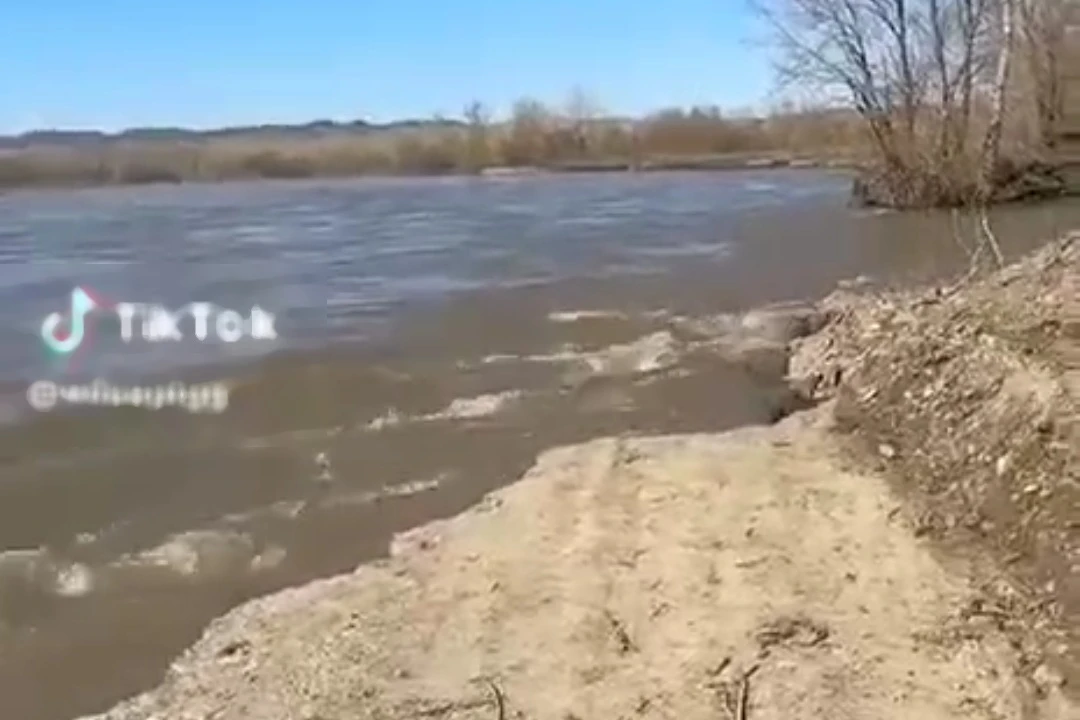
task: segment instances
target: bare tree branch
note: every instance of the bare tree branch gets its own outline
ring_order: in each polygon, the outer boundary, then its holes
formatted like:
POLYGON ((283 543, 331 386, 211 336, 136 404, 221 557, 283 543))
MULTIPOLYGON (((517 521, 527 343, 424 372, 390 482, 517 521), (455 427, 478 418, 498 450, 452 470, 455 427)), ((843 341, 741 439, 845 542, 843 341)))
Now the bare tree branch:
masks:
MULTIPOLYGON (((1006 114, 1006 98, 1013 62, 1016 3, 1023 3, 1026 11, 1038 3, 1065 0, 754 0, 772 27, 786 77, 804 87, 809 84, 842 89, 851 107, 861 116, 872 143, 875 163, 896 204, 926 204, 963 202, 978 195, 997 166, 1006 114), (984 101, 990 105, 987 124, 975 111, 984 101)), ((1051 98, 1051 91, 1043 89, 1040 95, 1051 98)))
POLYGON ((1016 8, 1017 0, 1000 0, 1001 26, 1001 38, 994 84, 991 91, 992 114, 984 139, 982 155, 982 171, 980 193, 984 195, 983 200, 988 199, 992 188, 992 181, 999 159, 1001 139, 1004 124, 1006 108, 1005 96, 1012 65, 1016 8))

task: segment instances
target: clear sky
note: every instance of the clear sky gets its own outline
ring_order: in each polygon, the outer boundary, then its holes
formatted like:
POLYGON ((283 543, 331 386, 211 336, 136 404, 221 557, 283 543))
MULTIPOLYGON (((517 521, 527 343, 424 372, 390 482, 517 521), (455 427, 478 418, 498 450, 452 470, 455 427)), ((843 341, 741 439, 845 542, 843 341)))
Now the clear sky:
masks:
POLYGON ((756 23, 744 0, 187 0, 179 3, 148 0, 10 0, 0 16, 0 134, 43 128, 116 130, 134 126, 180 126, 202 128, 239 124, 305 122, 316 119, 384 121, 404 117, 457 116, 468 101, 478 99, 502 114, 522 95, 562 104, 577 85, 612 113, 635 113, 674 105, 717 104, 726 108, 761 106, 771 87, 769 66, 756 23))

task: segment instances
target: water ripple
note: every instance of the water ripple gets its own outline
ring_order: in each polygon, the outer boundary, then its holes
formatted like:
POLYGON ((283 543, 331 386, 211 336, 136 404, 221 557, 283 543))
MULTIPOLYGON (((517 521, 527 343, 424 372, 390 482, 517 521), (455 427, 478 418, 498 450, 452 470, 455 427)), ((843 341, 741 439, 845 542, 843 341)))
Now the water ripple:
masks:
MULTIPOLYGON (((668 265, 687 261, 722 262, 736 250, 732 233, 742 213, 806 197, 843 196, 845 183, 822 176, 774 171, 765 177, 762 173, 621 175, 537 177, 510 184, 471 178, 326 181, 100 189, 16 194, 0 199, 0 328, 24 327, 46 312, 62 308, 71 286, 85 283, 111 297, 211 301, 231 308, 267 303, 283 314, 301 313, 306 323, 299 335, 334 340, 363 334, 348 318, 379 316, 414 302, 440 301, 458 293, 489 287, 519 287, 574 278, 630 276, 661 271, 668 265)), ((34 376, 41 352, 24 347, 25 337, 0 336, 0 378, 34 376)), ((175 353, 177 363, 206 353, 175 353)))

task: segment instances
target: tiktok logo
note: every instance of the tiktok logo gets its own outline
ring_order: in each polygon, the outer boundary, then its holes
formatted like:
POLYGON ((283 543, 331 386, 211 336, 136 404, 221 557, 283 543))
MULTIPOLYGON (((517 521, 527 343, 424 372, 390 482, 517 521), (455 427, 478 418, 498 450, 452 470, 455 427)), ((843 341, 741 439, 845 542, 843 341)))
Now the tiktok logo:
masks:
POLYGON ((91 295, 78 286, 72 291, 70 314, 67 318, 67 333, 62 336, 57 332, 65 321, 65 317, 59 313, 53 313, 46 317, 42 325, 41 334, 46 345, 54 351, 61 354, 69 354, 79 347, 84 339, 86 331, 86 315, 100 306, 91 295))
POLYGON ((44 319, 41 328, 41 336, 48 348, 58 354, 68 356, 81 346, 89 333, 87 316, 93 313, 115 317, 119 327, 119 340, 125 344, 174 342, 185 340, 231 344, 244 340, 273 341, 278 339, 274 314, 254 304, 246 313, 205 302, 190 303, 180 308, 169 308, 159 304, 124 302, 105 302, 81 287, 75 287, 71 294, 71 309, 69 314, 53 313, 44 319))

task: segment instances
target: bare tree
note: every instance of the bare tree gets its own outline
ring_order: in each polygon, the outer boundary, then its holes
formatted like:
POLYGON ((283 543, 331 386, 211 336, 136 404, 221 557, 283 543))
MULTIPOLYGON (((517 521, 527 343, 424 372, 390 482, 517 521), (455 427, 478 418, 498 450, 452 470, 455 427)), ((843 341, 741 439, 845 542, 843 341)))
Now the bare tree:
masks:
POLYGON ((990 12, 990 4, 994 0, 959 0, 955 3, 956 31, 960 38, 961 50, 961 59, 953 84, 959 96, 956 100, 958 116, 951 124, 949 131, 952 135, 950 157, 966 152, 970 131, 976 82, 985 68, 983 62, 986 56, 980 52, 981 42, 990 12))
POLYGON ((1022 53, 1032 86, 1040 141, 1044 149, 1050 150, 1055 147, 1061 118, 1063 113, 1063 92, 1061 75, 1065 36, 1065 8, 1067 0, 1018 0, 1019 5, 1020 41, 1022 53))
POLYGON ((481 170, 490 163, 490 154, 488 131, 491 121, 491 113, 480 101, 472 101, 464 110, 463 114, 467 124, 467 161, 469 168, 475 171, 481 170))
POLYGON ((771 27, 780 52, 778 65, 784 80, 840 97, 862 117, 893 204, 925 204, 958 200, 976 186, 982 165, 968 154, 999 148, 1000 133, 991 133, 990 141, 972 145, 973 106, 982 92, 998 87, 987 72, 1002 47, 998 9, 1020 0, 754 0, 771 27))
POLYGON ((987 200, 992 192, 993 176, 998 165, 1006 108, 1005 98, 1011 70, 1014 42, 1016 3, 1022 0, 999 0, 1000 10, 1000 29, 1001 33, 994 82, 990 92, 992 112, 985 136, 982 151, 982 166, 980 178, 979 197, 981 201, 987 200))
POLYGON ((540 102, 529 98, 523 98, 514 103, 508 134, 503 146, 504 160, 511 165, 535 165, 542 164, 548 151, 548 141, 552 124, 550 111, 540 102))
POLYGON ((567 115, 572 121, 579 122, 587 122, 594 119, 602 114, 599 104, 590 94, 580 87, 575 87, 571 91, 567 100, 565 109, 567 115))
POLYGON ((491 114, 487 107, 482 103, 478 101, 473 101, 466 106, 463 112, 463 116, 470 127, 486 128, 490 124, 491 114))
POLYGON ((587 154, 590 144, 590 132, 596 119, 601 113, 598 103, 580 87, 575 87, 571 92, 567 101, 565 110, 578 154, 587 154))

